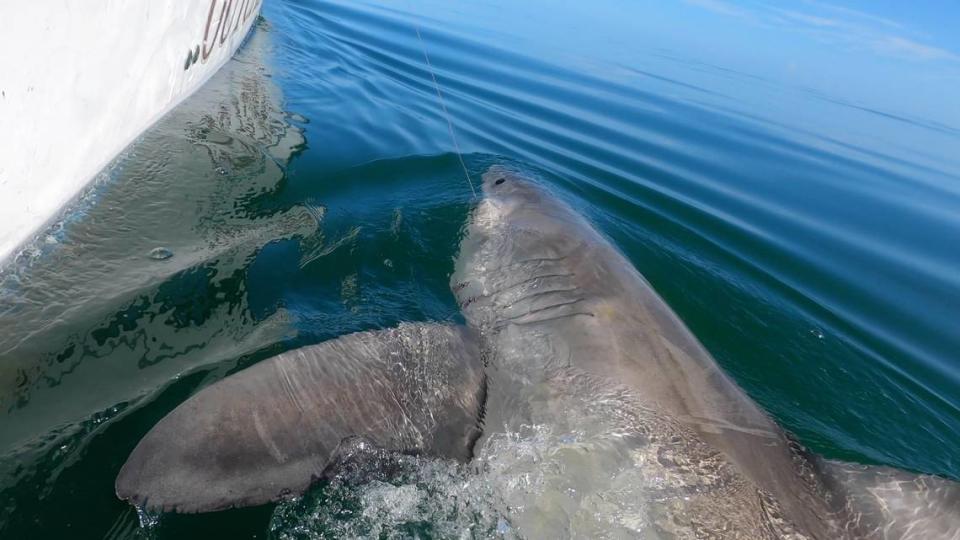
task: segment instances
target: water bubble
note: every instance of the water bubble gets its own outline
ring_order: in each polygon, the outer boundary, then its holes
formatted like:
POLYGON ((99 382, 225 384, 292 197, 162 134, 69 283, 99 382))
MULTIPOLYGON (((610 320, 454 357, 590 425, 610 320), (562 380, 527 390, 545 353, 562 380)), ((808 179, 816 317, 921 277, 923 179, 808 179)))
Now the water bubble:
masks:
POLYGON ((172 251, 166 248, 162 247, 156 247, 150 251, 149 256, 151 259, 159 261, 169 259, 174 256, 172 251))
POLYGON ((815 337, 820 340, 824 340, 825 336, 822 331, 816 328, 814 328, 810 330, 811 335, 815 337))
POLYGON ((138 506, 136 509, 141 529, 148 530, 155 528, 159 523, 161 515, 159 512, 148 511, 143 508, 138 506))
POLYGON ((512 529, 488 485, 460 464, 451 461, 398 454, 360 444, 356 447, 357 455, 350 454, 334 468, 338 471, 326 484, 320 484, 298 500, 281 503, 275 510, 270 523, 270 534, 279 540, 307 540, 344 537, 357 538, 479 538, 512 537, 512 529))

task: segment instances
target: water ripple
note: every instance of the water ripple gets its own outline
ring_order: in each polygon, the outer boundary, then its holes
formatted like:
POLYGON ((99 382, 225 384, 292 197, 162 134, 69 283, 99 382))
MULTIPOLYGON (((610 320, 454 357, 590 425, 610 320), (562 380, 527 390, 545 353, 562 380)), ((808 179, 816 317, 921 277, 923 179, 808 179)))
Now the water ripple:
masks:
MULTIPOLYGON (((536 8, 523 3, 487 11, 461 3, 269 2, 252 40, 212 82, 161 122, 112 165, 86 195, 0 274, 0 501, 0 532, 121 538, 267 532, 272 509, 201 518, 163 516, 145 532, 136 513, 112 496, 112 476, 148 427, 198 388, 279 350, 407 320, 459 320, 447 281, 471 201, 415 30, 419 28, 472 175, 504 160, 536 177, 585 214, 626 254, 749 394, 812 448, 835 458, 882 463, 960 478, 953 441, 960 430, 960 375, 955 358, 960 346, 960 161, 955 153, 960 133, 944 122, 878 107, 675 52, 639 36, 612 36, 606 55, 557 42, 506 18, 531 17, 536 8), (80 489, 88 484, 89 511, 70 507, 80 489), (164 261, 147 255, 159 245, 175 254, 164 261)), ((309 503, 280 508, 292 525, 311 522, 309 503)))

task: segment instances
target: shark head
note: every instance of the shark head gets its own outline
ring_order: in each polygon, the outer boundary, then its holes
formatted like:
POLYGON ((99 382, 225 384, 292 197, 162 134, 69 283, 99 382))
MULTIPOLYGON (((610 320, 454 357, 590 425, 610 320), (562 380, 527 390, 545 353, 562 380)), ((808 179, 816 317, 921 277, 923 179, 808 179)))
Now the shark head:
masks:
POLYGON ((566 293, 544 294, 549 291, 560 291, 572 288, 566 258, 578 248, 583 239, 568 234, 571 225, 578 225, 582 219, 569 207, 545 188, 526 177, 523 173, 496 164, 483 174, 483 198, 475 208, 469 220, 451 281, 451 287, 466 319, 481 330, 502 328, 506 325, 534 323, 538 316, 555 315, 564 311, 550 309, 550 302, 565 304, 571 300, 566 293))
POLYGON ((482 186, 483 198, 472 217, 471 226, 485 228, 509 227, 514 229, 521 228, 533 230, 550 229, 551 222, 556 222, 558 218, 566 219, 570 217, 569 210, 542 187, 527 177, 522 173, 501 165, 493 165, 482 176, 482 186))

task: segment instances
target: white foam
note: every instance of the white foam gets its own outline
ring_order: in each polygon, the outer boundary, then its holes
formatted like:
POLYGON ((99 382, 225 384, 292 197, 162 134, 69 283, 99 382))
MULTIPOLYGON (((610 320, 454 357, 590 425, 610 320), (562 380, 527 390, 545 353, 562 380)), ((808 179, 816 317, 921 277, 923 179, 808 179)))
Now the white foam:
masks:
POLYGON ((296 502, 279 505, 270 528, 275 536, 282 539, 349 538, 372 537, 390 538, 420 535, 445 538, 590 537, 656 536, 649 526, 644 491, 652 482, 642 477, 642 469, 632 466, 606 470, 612 460, 610 452, 619 454, 622 449, 611 446, 610 441, 585 440, 582 434, 536 425, 490 437, 482 444, 474 461, 469 466, 435 459, 392 456, 390 463, 375 466, 395 471, 372 480, 338 479, 296 502))

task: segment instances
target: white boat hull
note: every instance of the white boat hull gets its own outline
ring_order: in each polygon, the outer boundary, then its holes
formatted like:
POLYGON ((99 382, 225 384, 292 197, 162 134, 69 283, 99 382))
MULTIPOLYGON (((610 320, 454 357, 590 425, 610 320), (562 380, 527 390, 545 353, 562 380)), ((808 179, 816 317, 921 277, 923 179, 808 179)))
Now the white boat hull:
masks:
POLYGON ((164 114, 198 88, 230 58, 243 41, 260 12, 261 0, 128 0, 49 0, 34 2, 0 2, 0 144, 0 264, 54 218, 116 156, 164 114))

